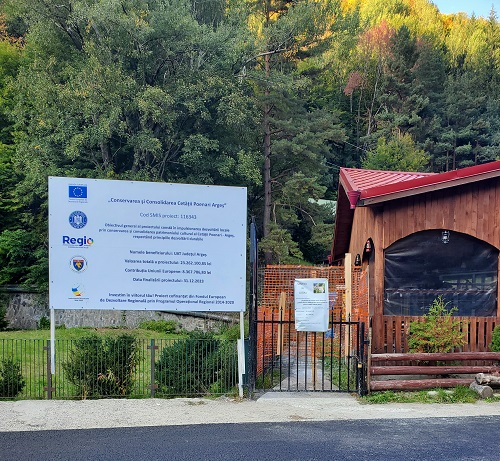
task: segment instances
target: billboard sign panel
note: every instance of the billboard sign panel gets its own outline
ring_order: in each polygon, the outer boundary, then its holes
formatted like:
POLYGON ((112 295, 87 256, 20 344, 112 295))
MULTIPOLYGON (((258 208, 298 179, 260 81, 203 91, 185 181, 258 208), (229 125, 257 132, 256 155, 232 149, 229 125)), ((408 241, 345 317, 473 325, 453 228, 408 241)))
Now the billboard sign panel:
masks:
POLYGON ((297 331, 324 332, 328 331, 329 302, 328 279, 324 278, 310 278, 306 279, 295 279, 294 285, 295 326, 297 331))
POLYGON ((53 177, 49 177, 49 232, 50 308, 57 309, 176 310, 181 311, 245 311, 247 193, 244 187, 232 187, 53 177))

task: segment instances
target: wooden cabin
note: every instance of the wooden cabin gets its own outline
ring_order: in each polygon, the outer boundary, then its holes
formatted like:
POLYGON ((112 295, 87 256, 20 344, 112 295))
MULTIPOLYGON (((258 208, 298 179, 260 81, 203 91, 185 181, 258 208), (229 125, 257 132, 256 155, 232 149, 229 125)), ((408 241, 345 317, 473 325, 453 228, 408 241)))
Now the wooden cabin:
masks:
POLYGON ((394 172, 341 168, 334 239, 330 259, 333 264, 343 262, 346 254, 350 254, 353 262, 368 272, 369 303, 367 307, 372 329, 372 353, 407 352, 406 334, 411 320, 426 313, 431 303, 439 296, 457 310, 454 315, 464 318, 467 322, 469 344, 463 351, 487 351, 494 326, 500 323, 500 307, 498 296, 500 235, 500 161, 438 174, 407 172, 394 172))

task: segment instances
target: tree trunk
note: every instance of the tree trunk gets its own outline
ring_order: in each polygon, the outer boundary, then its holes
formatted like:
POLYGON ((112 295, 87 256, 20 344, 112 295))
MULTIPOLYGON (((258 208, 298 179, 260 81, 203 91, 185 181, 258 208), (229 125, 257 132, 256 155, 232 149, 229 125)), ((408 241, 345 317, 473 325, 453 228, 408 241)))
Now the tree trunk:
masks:
POLYGON ((491 387, 481 385, 474 381, 469 385, 470 389, 476 392, 480 397, 484 399, 487 398, 491 398, 493 395, 493 391, 491 387))
MULTIPOLYGON (((271 107, 267 102, 264 106, 263 122, 264 138, 263 144, 264 158, 263 176, 264 188, 264 204, 263 227, 263 234, 264 238, 268 236, 270 232, 271 215, 272 207, 272 196, 271 173, 271 161, 270 157, 271 153, 271 138, 270 115, 271 107)), ((266 78, 269 77, 270 71, 270 55, 266 53, 265 60, 265 70, 266 78)), ((270 264, 272 257, 271 251, 264 254, 265 264, 270 264)), ((269 96, 270 92, 267 86, 265 92, 266 100, 269 96)))
POLYGON ((500 374, 491 374, 479 373, 475 375, 475 380, 477 384, 487 384, 492 385, 495 387, 500 387, 500 374))
POLYGON ((100 146, 101 153, 104 169, 106 170, 110 167, 111 163, 111 158, 109 145, 107 141, 101 141, 100 146))

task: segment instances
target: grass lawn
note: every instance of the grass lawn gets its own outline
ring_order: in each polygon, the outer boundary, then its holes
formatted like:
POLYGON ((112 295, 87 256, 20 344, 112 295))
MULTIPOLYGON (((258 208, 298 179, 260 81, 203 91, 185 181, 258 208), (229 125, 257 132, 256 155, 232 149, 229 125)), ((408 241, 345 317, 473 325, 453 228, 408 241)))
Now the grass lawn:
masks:
MULTIPOLYGON (((118 336, 126 333, 134 336, 139 339, 173 339, 182 337, 182 335, 174 334, 159 333, 155 331, 137 328, 138 329, 106 328, 94 328, 90 327, 86 328, 56 328, 55 335, 55 340, 75 340, 87 335, 95 333, 104 336, 118 336)), ((46 340, 50 339, 50 332, 47 328, 46 330, 18 330, 0 331, 0 341, 4 339, 27 340, 46 340)))
MULTIPOLYGON (((465 386, 458 386, 453 389, 444 389, 440 388, 436 389, 416 391, 388 391, 374 392, 364 397, 360 397, 359 400, 361 403, 372 404, 397 403, 473 403, 481 399, 477 393, 465 386)), ((486 399, 486 401, 496 402, 500 402, 500 396, 495 396, 490 399, 486 399)))

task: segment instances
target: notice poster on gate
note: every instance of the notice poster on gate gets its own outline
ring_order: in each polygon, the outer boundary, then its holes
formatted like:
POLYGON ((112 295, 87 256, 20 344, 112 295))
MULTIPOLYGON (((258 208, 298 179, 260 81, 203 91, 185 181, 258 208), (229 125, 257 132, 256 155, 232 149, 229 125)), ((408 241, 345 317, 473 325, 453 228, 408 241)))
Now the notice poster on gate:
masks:
POLYGON ((329 302, 328 279, 320 278, 310 278, 306 279, 295 279, 294 286, 295 327, 297 331, 320 332, 325 332, 328 330, 329 316, 329 302))
POLYGON ((247 191, 245 187, 232 187, 73 178, 49 177, 49 237, 50 309, 88 309, 210 311, 245 311, 247 191))

